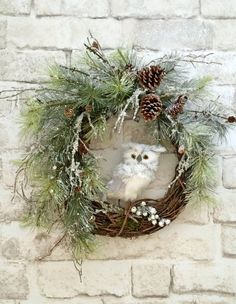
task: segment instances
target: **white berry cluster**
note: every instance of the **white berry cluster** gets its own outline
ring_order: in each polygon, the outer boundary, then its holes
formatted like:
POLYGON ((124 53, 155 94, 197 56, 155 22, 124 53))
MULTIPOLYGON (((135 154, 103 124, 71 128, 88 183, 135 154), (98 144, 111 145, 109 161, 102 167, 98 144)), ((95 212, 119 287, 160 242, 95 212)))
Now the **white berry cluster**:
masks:
POLYGON ((169 225, 171 221, 168 219, 160 218, 160 217, 157 213, 156 207, 148 206, 147 205, 145 201, 142 201, 138 207, 134 206, 131 208, 131 212, 136 215, 140 217, 146 217, 148 221, 152 221, 151 222, 154 226, 158 224, 160 227, 164 227, 165 225, 169 225))

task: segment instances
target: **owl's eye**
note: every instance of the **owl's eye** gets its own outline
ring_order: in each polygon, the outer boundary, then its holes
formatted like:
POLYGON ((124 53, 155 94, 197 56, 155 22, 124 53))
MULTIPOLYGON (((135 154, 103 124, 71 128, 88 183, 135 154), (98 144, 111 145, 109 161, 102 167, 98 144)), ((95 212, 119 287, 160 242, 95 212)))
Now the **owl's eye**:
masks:
POLYGON ((143 159, 147 160, 149 158, 148 155, 145 154, 143 157, 143 159))
POLYGON ((131 157, 134 159, 136 159, 136 155, 135 154, 131 154, 131 157))

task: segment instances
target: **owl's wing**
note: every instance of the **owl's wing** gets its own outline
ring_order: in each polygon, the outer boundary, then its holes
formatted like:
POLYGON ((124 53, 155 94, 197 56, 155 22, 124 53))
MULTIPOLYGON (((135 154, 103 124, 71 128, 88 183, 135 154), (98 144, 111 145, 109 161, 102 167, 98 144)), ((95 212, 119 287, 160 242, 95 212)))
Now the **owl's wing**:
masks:
POLYGON ((125 183, 119 176, 115 175, 111 181, 107 183, 107 197, 109 198, 113 198, 122 199, 124 195, 125 187, 125 183))

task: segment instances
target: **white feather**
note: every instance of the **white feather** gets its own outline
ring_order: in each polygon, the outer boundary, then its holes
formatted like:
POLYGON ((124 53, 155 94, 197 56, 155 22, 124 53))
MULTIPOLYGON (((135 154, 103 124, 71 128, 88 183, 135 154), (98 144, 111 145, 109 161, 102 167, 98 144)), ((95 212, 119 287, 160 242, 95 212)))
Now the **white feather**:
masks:
POLYGON ((112 178, 107 185, 107 197, 111 199, 116 199, 121 200, 127 202, 136 200, 142 192, 155 178, 158 167, 160 153, 166 151, 164 147, 160 146, 152 146, 134 143, 129 143, 124 145, 124 149, 123 162, 118 165, 114 170, 112 178))

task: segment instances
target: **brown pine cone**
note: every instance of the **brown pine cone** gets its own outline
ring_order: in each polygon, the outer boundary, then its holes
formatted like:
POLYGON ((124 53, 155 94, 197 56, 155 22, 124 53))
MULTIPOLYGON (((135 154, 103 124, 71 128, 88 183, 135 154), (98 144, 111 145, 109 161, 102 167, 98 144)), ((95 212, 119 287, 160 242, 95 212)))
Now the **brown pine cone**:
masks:
POLYGON ((74 116, 75 112, 74 114, 74 109, 70 107, 65 107, 64 112, 65 117, 69 119, 70 119, 74 116))
POLYGON ((93 110, 93 106, 91 104, 87 104, 85 107, 85 111, 89 113, 91 113, 93 110))
POLYGON ((172 105, 168 107, 166 111, 170 115, 174 118, 176 118, 178 115, 179 114, 183 112, 184 106, 188 99, 188 97, 184 95, 180 95, 177 99, 172 105))
POLYGON ((163 78, 165 74, 165 71, 159 66, 151 65, 151 66, 144 68, 136 73, 138 74, 137 75, 139 83, 140 86, 146 89, 148 89, 152 90, 159 86, 161 81, 163 78))
POLYGON ((227 119, 227 120, 229 123, 233 123, 236 122, 236 117, 234 116, 229 116, 227 119))
POLYGON ((141 100, 141 105, 140 103, 141 111, 141 112, 145 121, 152 121, 156 119, 160 114, 162 110, 162 103, 159 97, 160 96, 158 96, 154 94, 147 94, 149 95, 145 95, 141 100))

